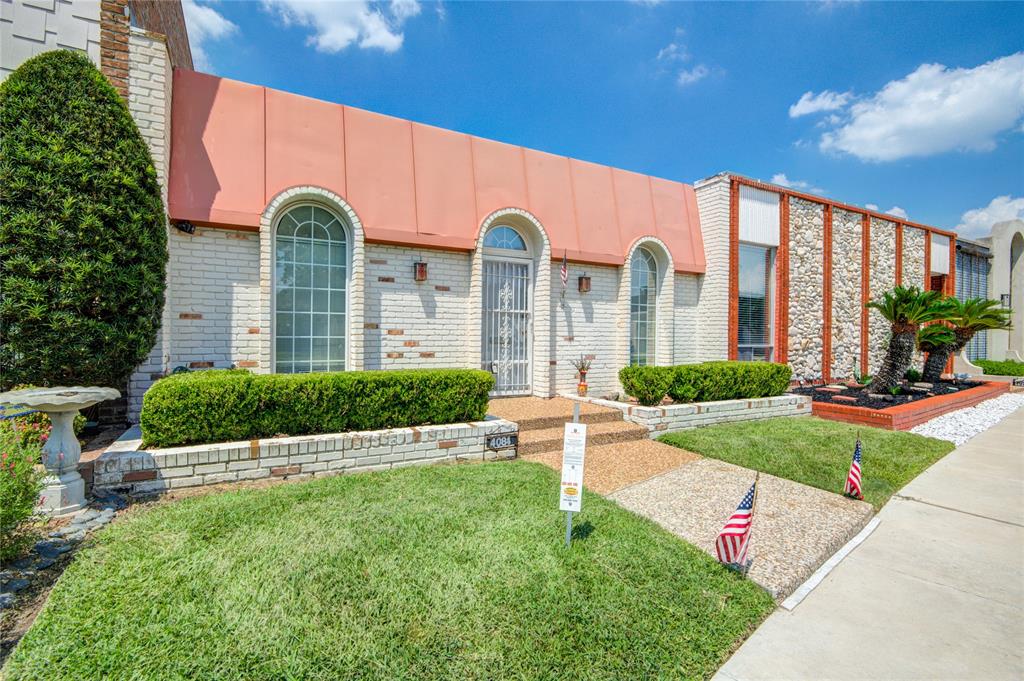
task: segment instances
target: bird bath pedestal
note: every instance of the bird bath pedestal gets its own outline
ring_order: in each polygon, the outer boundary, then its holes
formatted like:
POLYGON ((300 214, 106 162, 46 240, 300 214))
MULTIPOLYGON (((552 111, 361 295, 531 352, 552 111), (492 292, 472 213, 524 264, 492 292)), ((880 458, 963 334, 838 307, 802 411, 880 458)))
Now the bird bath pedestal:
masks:
POLYGON ((0 404, 23 405, 45 413, 51 419, 52 429, 42 451, 43 463, 48 472, 38 508, 49 515, 59 516, 74 512, 85 506, 84 481, 77 471, 81 448, 73 429, 74 418, 81 410, 99 402, 119 398, 120 392, 111 388, 87 387, 54 387, 50 388, 36 388, 0 393, 0 404))

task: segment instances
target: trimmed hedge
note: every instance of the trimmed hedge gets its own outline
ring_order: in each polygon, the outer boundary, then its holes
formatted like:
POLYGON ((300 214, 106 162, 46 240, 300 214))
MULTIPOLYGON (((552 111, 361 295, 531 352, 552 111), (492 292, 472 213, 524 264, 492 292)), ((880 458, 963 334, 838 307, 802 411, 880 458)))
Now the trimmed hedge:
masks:
POLYGON ((642 406, 656 406, 662 401, 671 386, 673 379, 672 367, 642 366, 628 366, 621 369, 619 373, 619 379, 626 393, 636 399, 642 406))
POLYGON ((1015 376, 1024 376, 1024 363, 1013 360, 998 361, 978 359, 972 362, 982 368, 985 374, 990 375, 1015 376))
POLYGON ((620 380, 627 394, 637 399, 640 404, 647 406, 657 405, 667 393, 675 403, 719 401, 733 399, 747 399, 781 395, 788 389, 791 378, 791 370, 788 365, 762 362, 719 361, 664 367, 626 367, 620 371, 620 380))
POLYGON ((157 175, 149 150, 122 98, 85 54, 57 49, 27 60, 0 85, 0 290, 0 390, 20 382, 42 385, 120 385, 148 355, 155 342, 163 311, 167 254, 166 220, 157 175))
POLYGON ((422 370, 363 371, 297 374, 252 374, 242 370, 213 370, 172 375, 158 381, 145 393, 140 420, 145 444, 156 447, 253 439, 283 435, 300 435, 383 429, 484 420, 487 412, 488 394, 494 383, 493 375, 480 370, 442 369, 422 370))

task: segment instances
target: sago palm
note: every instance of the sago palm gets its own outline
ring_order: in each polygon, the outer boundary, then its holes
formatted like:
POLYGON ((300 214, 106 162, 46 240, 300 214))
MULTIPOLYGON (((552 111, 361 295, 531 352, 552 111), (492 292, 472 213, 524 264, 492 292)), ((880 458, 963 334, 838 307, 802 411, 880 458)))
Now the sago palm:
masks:
MULTIPOLYGON (((927 355, 921 380, 934 383, 934 379, 929 378, 929 371, 933 363, 940 361, 940 357, 944 358, 948 357, 948 349, 957 341, 952 328, 944 324, 932 324, 921 328, 917 334, 917 349, 927 355)), ((939 366, 940 374, 945 363, 939 366)))
POLYGON ((897 287, 884 293, 881 298, 867 303, 866 307, 877 310, 891 325, 891 335, 887 351, 881 369, 877 372, 870 385, 871 391, 875 393, 888 393, 899 384, 911 364, 917 331, 923 324, 944 318, 950 309, 940 291, 921 291, 918 287, 897 287))
POLYGON ((945 318, 952 326, 953 342, 937 347, 934 352, 930 352, 924 366, 923 380, 929 382, 938 381, 950 356, 961 351, 979 331, 991 329, 1009 329, 1011 309, 1001 307, 1000 301, 981 298, 973 298, 965 301, 950 298, 949 305, 950 309, 945 318))

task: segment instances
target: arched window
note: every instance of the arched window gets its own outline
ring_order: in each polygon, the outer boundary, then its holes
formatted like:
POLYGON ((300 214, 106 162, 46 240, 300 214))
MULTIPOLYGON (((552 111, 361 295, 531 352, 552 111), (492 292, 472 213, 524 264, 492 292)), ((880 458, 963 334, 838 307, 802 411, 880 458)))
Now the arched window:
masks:
POLYGON ((528 250, 525 242, 521 235, 514 229, 507 226, 502 225, 493 227, 486 233, 483 244, 485 248, 493 248, 507 250, 523 251, 524 252, 528 250))
POLYGON ((657 271, 656 258, 645 248, 637 248, 631 260, 630 323, 630 365, 653 365, 655 360, 657 271))
POLYGON ((301 205, 290 209, 278 220, 275 235, 275 271, 274 275, 275 305, 275 367, 277 372, 288 373, 319 371, 343 371, 346 367, 348 244, 346 227, 336 215, 319 206, 301 205))

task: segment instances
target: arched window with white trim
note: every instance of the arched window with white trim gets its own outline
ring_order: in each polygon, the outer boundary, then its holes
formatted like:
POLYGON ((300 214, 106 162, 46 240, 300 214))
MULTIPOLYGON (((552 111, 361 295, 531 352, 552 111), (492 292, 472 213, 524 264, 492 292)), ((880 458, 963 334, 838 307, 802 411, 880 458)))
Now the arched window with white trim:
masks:
POLYGON ((631 365, 653 365, 655 361, 657 274, 657 263, 652 253, 643 247, 636 249, 631 259, 630 312, 630 332, 629 361, 631 365))
POLYGON ((348 228, 337 215, 319 205, 305 204, 290 208, 278 219, 274 233, 274 311, 275 371, 282 373, 294 373, 320 371, 341 371, 346 369, 347 306, 349 255, 348 228))

